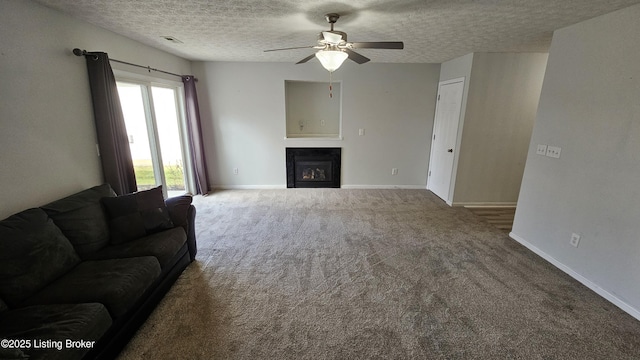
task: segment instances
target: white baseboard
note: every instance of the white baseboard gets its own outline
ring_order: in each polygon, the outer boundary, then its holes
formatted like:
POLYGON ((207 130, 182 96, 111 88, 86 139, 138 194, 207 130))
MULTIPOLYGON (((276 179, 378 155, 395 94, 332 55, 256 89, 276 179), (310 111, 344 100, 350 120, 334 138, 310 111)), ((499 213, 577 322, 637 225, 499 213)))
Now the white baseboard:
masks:
POLYGON ((459 206, 466 207, 507 207, 511 208, 516 207, 517 203, 518 202, 453 202, 452 206, 457 207, 461 207, 459 206))
MULTIPOLYGON (((416 189, 425 190, 427 186, 423 185, 341 185, 341 189, 416 189)), ((287 189, 286 183, 281 185, 213 185, 211 189, 218 190, 242 190, 265 189, 287 189)))
POLYGON ((212 188, 215 190, 252 190, 259 189, 257 190, 270 189, 286 189, 286 184, 282 184, 284 185, 214 185, 212 188))
MULTIPOLYGON (((213 185, 211 189, 218 190, 241 190, 264 189, 287 189, 286 183, 281 185, 213 185)), ((425 185, 341 185, 341 189, 418 189, 422 190, 426 189, 425 185)))
POLYGON ((513 239, 538 255, 547 261, 587 287, 638 320, 640 320, 640 311, 599 286, 581 275, 551 256, 519 236, 512 232, 508 235, 513 239))
POLYGON ((426 185, 341 185, 341 188, 346 189, 419 189, 424 190, 426 189, 426 185))

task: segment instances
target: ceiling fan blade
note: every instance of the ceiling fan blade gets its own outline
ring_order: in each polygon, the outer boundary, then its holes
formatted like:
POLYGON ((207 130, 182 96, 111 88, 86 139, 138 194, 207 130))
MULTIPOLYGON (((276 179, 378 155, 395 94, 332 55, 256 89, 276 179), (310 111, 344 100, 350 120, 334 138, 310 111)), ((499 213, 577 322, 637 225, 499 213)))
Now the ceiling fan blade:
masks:
POLYGON ((275 49, 264 50, 263 52, 268 52, 277 51, 286 50, 299 49, 308 48, 312 48, 316 45, 312 46, 308 46, 294 47, 283 48, 275 49))
POLYGON ((356 42, 350 43, 350 48, 357 49, 362 49, 366 48, 373 49, 404 49, 404 43, 400 41, 401 42, 356 42))
POLYGON ((362 64, 367 62, 371 60, 370 59, 364 56, 349 49, 344 49, 344 50, 348 55, 349 59, 359 64, 362 64))
POLYGON ((315 54, 316 53, 312 54, 297 62, 296 64, 300 64, 305 63, 315 57, 315 54))

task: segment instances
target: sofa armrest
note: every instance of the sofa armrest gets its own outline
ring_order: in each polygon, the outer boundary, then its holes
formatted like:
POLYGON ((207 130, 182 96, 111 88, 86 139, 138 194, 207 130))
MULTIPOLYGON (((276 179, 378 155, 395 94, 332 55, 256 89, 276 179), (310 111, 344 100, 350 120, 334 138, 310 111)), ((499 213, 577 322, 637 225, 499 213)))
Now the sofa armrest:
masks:
POLYGON ((190 260, 194 262, 197 252, 197 246, 195 232, 195 221, 196 209, 194 205, 190 205, 188 213, 189 224, 187 234, 187 240, 188 248, 190 255, 190 260))
POLYGON ((195 260, 197 249, 195 235, 195 217, 196 211, 195 207, 191 204, 192 200, 192 195, 182 195, 166 199, 165 202, 171 219, 175 226, 179 226, 183 227, 187 236, 187 240, 191 261, 195 260))

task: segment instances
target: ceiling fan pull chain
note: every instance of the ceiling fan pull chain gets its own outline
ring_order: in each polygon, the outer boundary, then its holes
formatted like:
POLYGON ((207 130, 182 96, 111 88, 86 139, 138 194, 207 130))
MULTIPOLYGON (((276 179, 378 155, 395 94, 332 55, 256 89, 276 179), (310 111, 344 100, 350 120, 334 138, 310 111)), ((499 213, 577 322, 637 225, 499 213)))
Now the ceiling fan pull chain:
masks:
POLYGON ((329 97, 332 98, 332 72, 329 72, 330 76, 329 89, 329 97))

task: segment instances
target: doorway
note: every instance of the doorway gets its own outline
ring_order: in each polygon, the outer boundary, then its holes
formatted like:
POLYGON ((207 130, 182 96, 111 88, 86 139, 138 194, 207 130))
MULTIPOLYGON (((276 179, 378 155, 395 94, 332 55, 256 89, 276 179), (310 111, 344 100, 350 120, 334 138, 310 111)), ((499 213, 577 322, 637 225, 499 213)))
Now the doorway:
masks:
POLYGON ((145 190, 162 185, 165 197, 177 196, 193 190, 187 155, 185 126, 183 112, 181 87, 168 86, 128 80, 126 81, 116 81, 127 132, 138 190, 145 190))
POLYGON ((432 140, 431 151, 427 183, 427 189, 431 191, 450 205, 452 204, 451 186, 456 148, 457 136, 460 118, 464 88, 464 78, 450 80, 441 82, 439 84, 432 140))

